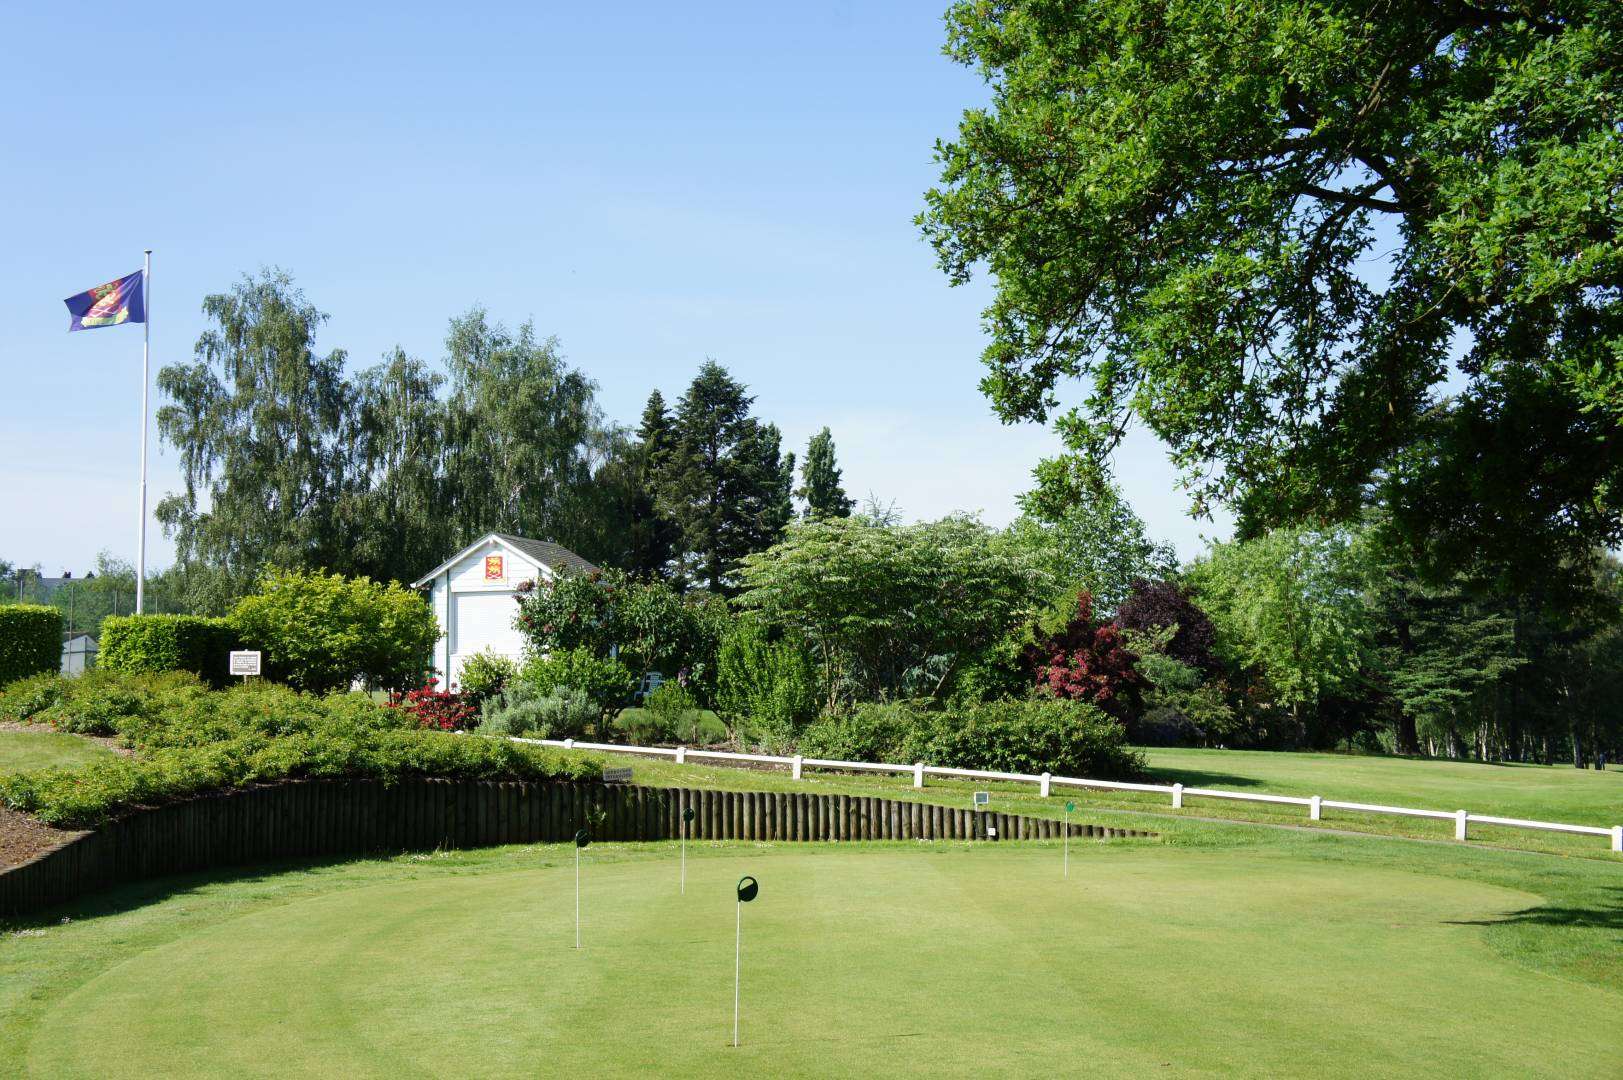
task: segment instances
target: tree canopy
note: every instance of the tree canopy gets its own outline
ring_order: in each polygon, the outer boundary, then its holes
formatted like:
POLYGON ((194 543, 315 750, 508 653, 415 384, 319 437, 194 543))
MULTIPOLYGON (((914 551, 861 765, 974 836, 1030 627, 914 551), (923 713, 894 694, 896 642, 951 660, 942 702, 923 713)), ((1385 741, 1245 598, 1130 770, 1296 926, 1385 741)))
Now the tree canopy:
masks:
POLYGON ((1066 503, 1099 486, 1110 453, 1130 423, 1141 422, 1169 445, 1201 512, 1220 502, 1238 510, 1242 536, 1291 522, 1351 520, 1377 498, 1436 573, 1475 561, 1508 578, 1542 571, 1554 546, 1573 553, 1619 540, 1623 482, 1623 228, 1623 8, 1608 0, 1532 4, 1273 0, 1229 5, 1180 0, 1093 0, 1075 3, 963 1, 948 11, 948 54, 990 82, 990 106, 965 111, 956 139, 937 146, 942 175, 919 221, 955 284, 984 266, 996 279, 982 387, 1005 420, 1055 420, 1070 453, 1043 468, 1045 495, 1066 503))

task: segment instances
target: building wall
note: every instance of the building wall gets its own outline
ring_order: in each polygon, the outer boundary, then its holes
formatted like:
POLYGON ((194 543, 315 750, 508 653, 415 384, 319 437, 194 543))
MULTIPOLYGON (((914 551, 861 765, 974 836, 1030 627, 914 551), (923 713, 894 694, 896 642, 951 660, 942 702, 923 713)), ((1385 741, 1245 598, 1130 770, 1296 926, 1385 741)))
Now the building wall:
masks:
POLYGON ((431 593, 431 602, 441 630, 441 637, 436 647, 434 663, 443 685, 459 682, 461 665, 467 656, 492 647, 499 653, 517 658, 519 650, 512 636, 499 642, 478 625, 482 619, 486 631, 491 623, 490 612, 478 599, 459 602, 459 597, 489 598, 492 603, 507 601, 516 615, 516 588, 521 582, 549 580, 553 575, 550 569, 540 565, 521 553, 493 540, 467 552, 434 580, 431 593), (490 555, 500 555, 504 561, 504 579, 497 581, 485 580, 486 558, 490 555))

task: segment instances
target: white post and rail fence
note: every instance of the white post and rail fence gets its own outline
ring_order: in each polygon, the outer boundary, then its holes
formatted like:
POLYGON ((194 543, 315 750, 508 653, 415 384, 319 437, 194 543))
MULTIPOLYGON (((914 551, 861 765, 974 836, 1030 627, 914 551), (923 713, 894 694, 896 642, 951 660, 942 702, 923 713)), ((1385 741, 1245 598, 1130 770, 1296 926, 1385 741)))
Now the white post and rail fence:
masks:
POLYGON ((1172 808, 1182 809, 1185 796, 1306 807, 1310 821, 1320 821, 1324 809, 1452 821, 1456 840, 1465 841, 1471 824, 1488 825, 1609 838, 1612 852, 1623 853, 1623 825, 1605 827, 1520 819, 1473 813, 1466 810, 1444 811, 1335 800, 1317 796, 1290 796, 1185 786, 1179 782, 1169 785, 1088 779, 1051 775, 988 771, 928 765, 920 761, 910 764, 856 762, 806 757, 765 755, 680 747, 649 747, 573 740, 526 739, 514 736, 513 741, 577 750, 601 751, 671 758, 676 764, 706 760, 772 764, 790 768, 793 779, 801 779, 806 768, 912 775, 914 788, 924 788, 926 776, 1036 784, 1042 797, 1049 797, 1054 787, 1161 793, 1170 796, 1172 808))

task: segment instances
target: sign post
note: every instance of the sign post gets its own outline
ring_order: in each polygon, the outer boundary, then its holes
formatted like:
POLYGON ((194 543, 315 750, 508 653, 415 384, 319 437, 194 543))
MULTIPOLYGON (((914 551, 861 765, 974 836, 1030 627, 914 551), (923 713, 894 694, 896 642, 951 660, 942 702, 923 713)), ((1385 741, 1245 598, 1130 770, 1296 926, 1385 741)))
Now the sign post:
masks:
POLYGON ((1069 801, 1065 805, 1063 854, 1063 866, 1062 877, 1068 877, 1068 858, 1069 824, 1069 814, 1074 808, 1074 803, 1069 801))
POLYGON ((262 652, 255 650, 235 650, 229 652, 229 674, 242 677, 244 684, 249 676, 259 676, 261 672, 262 652))
POLYGON ((741 983, 741 919, 742 905, 755 899, 758 894, 758 882, 751 876, 744 876, 738 883, 736 891, 737 901, 736 909, 737 913, 735 936, 735 1001, 733 1035, 733 1045, 735 1049, 739 1044, 740 989, 741 983))
POLYGON ((575 900, 575 947, 578 951, 581 947, 580 888, 580 866, 581 852, 592 840, 588 829, 582 827, 575 835, 575 861, 576 877, 575 900))
POLYGON ((680 890, 682 895, 685 895, 685 845, 690 823, 695 818, 695 811, 691 806, 683 810, 681 817, 682 821, 680 846, 681 856, 680 890))

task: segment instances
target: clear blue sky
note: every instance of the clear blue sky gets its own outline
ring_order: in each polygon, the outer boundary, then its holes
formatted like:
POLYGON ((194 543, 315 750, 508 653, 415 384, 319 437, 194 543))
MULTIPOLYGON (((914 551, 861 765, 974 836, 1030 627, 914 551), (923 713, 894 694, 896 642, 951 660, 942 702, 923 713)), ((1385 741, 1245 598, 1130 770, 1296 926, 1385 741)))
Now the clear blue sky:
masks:
MULTIPOLYGON (((706 356, 719 360, 758 394, 757 413, 780 424, 792 450, 824 423, 832 427, 849 491, 895 500, 910 519, 967 509, 1005 523, 1034 463, 1056 445, 1043 429, 999 426, 977 389, 986 283, 950 289, 911 221, 934 177, 932 146, 985 91, 977 76, 941 57, 943 1, 809 5, 388 5, 362 16, 341 5, 145 5, 100 11, 57 5, 10 5, 0 17, 8 61, 1 67, 0 240, 0 558, 82 573, 100 548, 133 558, 141 332, 134 325, 70 335, 61 298, 139 267, 143 247, 153 247, 153 367, 190 357, 204 295, 265 264, 284 267, 331 320, 322 340, 365 367, 395 344, 437 360, 447 319, 479 302, 509 324, 530 318, 597 382, 607 416, 632 424, 652 387, 674 399, 706 356)), ((1125 489, 1155 531, 1191 555, 1214 526, 1189 521, 1160 448, 1143 436, 1128 443, 1119 463, 1125 489)), ((174 454, 153 438, 152 500, 179 486, 174 454)), ((151 565, 168 564, 173 547, 151 526, 151 565)))

